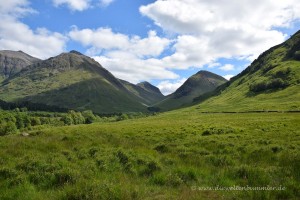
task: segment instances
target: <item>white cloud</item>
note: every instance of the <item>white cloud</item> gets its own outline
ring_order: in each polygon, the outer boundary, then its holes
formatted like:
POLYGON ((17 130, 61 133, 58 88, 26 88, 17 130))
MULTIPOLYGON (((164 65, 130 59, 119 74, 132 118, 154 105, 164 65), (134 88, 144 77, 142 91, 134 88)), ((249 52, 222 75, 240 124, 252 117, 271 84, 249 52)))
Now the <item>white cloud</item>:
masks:
POLYGON ((29 5, 30 3, 27 1, 29 0, 10 0, 0 4, 0 14, 3 18, 4 14, 6 16, 11 16, 15 18, 23 16, 29 13, 35 13, 36 11, 30 8, 29 5))
POLYGON ((93 4, 97 4, 96 2, 98 2, 98 6, 100 5, 102 7, 106 7, 108 6, 116 0, 113 0, 77 0, 52 0, 54 5, 54 6, 58 7, 59 6, 65 5, 70 9, 74 11, 83 11, 93 7, 93 4))
POLYGON ((41 58, 46 58, 50 56, 56 55, 64 50, 66 39, 61 33, 51 32, 44 28, 40 28, 33 30, 28 26, 20 21, 19 18, 27 14, 35 13, 35 11, 29 7, 29 2, 25 0, 13 0, 4 5, 5 4, 0 4, 0 16, 1 20, 0 27, 0 49, 3 50, 7 49, 10 50, 21 50, 33 56, 41 58))
POLYGON ((117 77, 131 82, 136 83, 143 81, 149 81, 155 79, 175 79, 179 77, 178 75, 171 71, 165 69, 161 67, 155 65, 155 60, 151 59, 143 60, 136 57, 131 54, 126 55, 126 52, 114 52, 108 56, 94 56, 93 58, 97 61, 104 67, 117 77))
POLYGON ((90 5, 91 0, 53 0, 54 5, 58 7, 59 6, 63 5, 67 5, 71 10, 78 11, 82 11, 87 9, 91 6, 90 5))
POLYGON ((109 28, 100 28, 95 30, 89 29, 84 29, 80 30, 79 31, 77 27, 74 27, 70 32, 69 34, 70 38, 81 43, 83 45, 87 47, 92 46, 95 48, 100 49, 105 49, 109 50, 114 49, 119 49, 126 48, 129 44, 129 39, 127 35, 117 33, 113 33, 111 29, 109 28))
POLYGON ((236 58, 251 61, 264 51, 271 47, 284 41, 286 37, 282 32, 272 29, 275 27, 290 27, 295 19, 300 19, 300 5, 297 0, 263 0, 258 3, 251 0, 229 1, 221 0, 158 0, 153 3, 140 7, 140 11, 143 15, 152 19, 156 24, 166 31, 172 32, 179 35, 177 39, 177 43, 174 47, 176 50, 174 54, 163 60, 168 64, 173 64, 177 63, 180 67, 185 69, 188 66, 202 66, 213 62, 221 58, 236 58))
POLYGON ((239 29, 244 25, 259 28, 265 30, 269 30, 273 27, 288 27, 292 20, 299 19, 300 16, 299 11, 300 6, 298 0, 261 0, 259 4, 251 0, 228 1, 224 0, 201 0, 158 0, 153 3, 140 7, 140 12, 144 15, 149 17, 155 21, 155 23, 165 29, 183 34, 197 33, 207 33, 212 32, 219 28, 226 29, 239 29))
POLYGON ((110 4, 114 2, 114 0, 100 0, 100 2, 101 6, 106 7, 110 5, 110 4))
POLYGON ((165 38, 161 38, 157 36, 155 31, 149 31, 147 38, 141 38, 138 36, 134 36, 130 37, 126 35, 118 33, 114 33, 110 28, 99 28, 95 30, 89 29, 85 29, 79 30, 75 26, 69 33, 70 38, 81 43, 83 45, 87 47, 92 47, 89 52, 97 53, 103 50, 115 50, 128 52, 139 57, 148 56, 157 56, 161 54, 164 50, 169 45, 171 41, 165 38))
POLYGON ((113 32, 110 28, 101 28, 93 30, 91 29, 85 29, 79 30, 75 26, 69 33, 70 38, 79 42, 86 47, 89 48, 87 53, 100 63, 117 77, 135 83, 142 81, 154 79, 173 79, 178 78, 178 75, 168 70, 166 66, 163 66, 164 63, 159 59, 156 58, 161 55, 164 50, 170 46, 171 40, 157 36, 156 31, 149 31, 148 36, 144 38, 140 38, 139 36, 129 36, 122 34, 113 32))
POLYGON ((228 74, 230 75, 225 75, 223 76, 225 79, 230 80, 231 78, 235 76, 235 75, 228 74))
POLYGON ((219 63, 212 62, 214 63, 209 63, 207 67, 209 68, 213 68, 221 66, 221 64, 219 63))
POLYGON ((164 95, 167 95, 172 93, 180 87, 187 79, 183 78, 181 79, 180 79, 173 81, 164 81, 160 82, 157 86, 164 95))
POLYGON ((235 70, 235 67, 231 64, 226 64, 218 68, 221 70, 226 71, 230 71, 235 70))

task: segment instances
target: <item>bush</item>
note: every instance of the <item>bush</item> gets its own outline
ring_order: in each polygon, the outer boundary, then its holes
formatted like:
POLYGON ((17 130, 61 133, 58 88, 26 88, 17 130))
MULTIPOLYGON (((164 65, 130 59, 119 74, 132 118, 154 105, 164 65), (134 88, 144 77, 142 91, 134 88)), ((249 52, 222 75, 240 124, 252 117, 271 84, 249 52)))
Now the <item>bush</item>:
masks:
POLYGON ((14 134, 17 133, 18 130, 15 124, 16 123, 14 123, 10 121, 11 122, 2 122, 0 125, 0 135, 2 136, 10 134, 14 134))
POLYGON ((83 111, 82 114, 85 119, 85 123, 88 124, 89 124, 93 123, 96 119, 96 117, 91 110, 86 110, 88 111, 83 111))
POLYGON ((169 150, 167 146, 163 144, 161 145, 159 145, 154 148, 154 150, 155 150, 161 153, 167 153, 169 150))
POLYGON ((117 117, 117 121, 120 121, 129 119, 128 115, 123 113, 122 115, 117 117))
POLYGON ((31 124, 32 126, 41 125, 41 121, 39 117, 32 117, 31 120, 31 124))
POLYGON ((65 125, 70 125, 74 124, 74 121, 71 115, 68 114, 64 116, 64 118, 63 116, 61 120, 63 121, 65 125))
POLYGON ((250 85, 249 90, 252 92, 261 92, 272 89, 274 90, 284 88, 288 86, 289 85, 288 82, 284 81, 280 78, 276 78, 268 82, 261 82, 250 85))
POLYGON ((154 172, 161 170, 161 167, 154 161, 149 161, 151 162, 147 163, 145 168, 141 171, 140 175, 145 176, 152 176, 154 172))
POLYGON ((293 57, 295 58, 293 59, 300 60, 300 50, 295 52, 293 57))
POLYGON ((267 83, 265 82, 261 82, 259 83, 258 83, 250 85, 249 89, 250 89, 251 92, 258 92, 265 91, 267 88, 267 83))

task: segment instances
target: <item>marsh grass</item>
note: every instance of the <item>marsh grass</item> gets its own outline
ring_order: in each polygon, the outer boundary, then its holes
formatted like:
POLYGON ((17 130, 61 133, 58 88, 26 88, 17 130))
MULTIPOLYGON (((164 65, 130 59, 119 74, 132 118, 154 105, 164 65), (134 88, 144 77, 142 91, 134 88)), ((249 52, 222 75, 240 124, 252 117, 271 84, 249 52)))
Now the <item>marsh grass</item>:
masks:
POLYGON ((29 137, 24 137, 20 135, 9 135, 0 138, 0 199, 140 199, 287 199, 298 199, 300 188, 300 153, 300 122, 298 113, 259 113, 227 114, 204 114, 195 109, 186 109, 150 117, 109 123, 98 123, 65 127, 53 127, 36 130, 32 130, 29 137), (234 185, 243 186, 283 186, 287 189, 283 191, 196 191, 190 188, 194 186, 220 186, 229 187, 234 185))

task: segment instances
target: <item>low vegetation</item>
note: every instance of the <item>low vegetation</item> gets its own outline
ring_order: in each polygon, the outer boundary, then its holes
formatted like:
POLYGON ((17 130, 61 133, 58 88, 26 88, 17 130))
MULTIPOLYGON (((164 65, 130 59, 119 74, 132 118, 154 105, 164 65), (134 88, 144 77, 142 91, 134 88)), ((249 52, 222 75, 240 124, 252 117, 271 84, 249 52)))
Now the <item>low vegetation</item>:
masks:
MULTIPOLYGON (((0 199, 131 199, 283 199, 300 199, 300 176, 299 172, 300 164, 300 120, 298 113, 262 113, 208 114, 200 113, 195 107, 145 118, 110 122, 102 121, 87 125, 82 125, 58 127, 46 127, 26 131, 30 135, 26 137, 21 134, 10 134, 0 138, 0 199), (199 187, 233 187, 231 186, 250 187, 284 187, 284 190, 262 191, 215 191, 211 190, 201 191, 199 187)), ((81 115, 75 112, 67 115, 81 115)))
POLYGON ((30 111, 29 112, 26 107, 23 108, 16 108, 12 111, 8 110, 0 110, 0 136, 19 133, 24 133, 37 129, 43 129, 49 127, 65 126, 83 124, 90 124, 94 122, 113 122, 120 121, 128 119, 134 119, 148 116, 151 114, 138 113, 116 114, 106 115, 98 116, 100 115, 95 115, 92 111, 88 110, 82 112, 71 110, 66 113, 54 112, 30 111))

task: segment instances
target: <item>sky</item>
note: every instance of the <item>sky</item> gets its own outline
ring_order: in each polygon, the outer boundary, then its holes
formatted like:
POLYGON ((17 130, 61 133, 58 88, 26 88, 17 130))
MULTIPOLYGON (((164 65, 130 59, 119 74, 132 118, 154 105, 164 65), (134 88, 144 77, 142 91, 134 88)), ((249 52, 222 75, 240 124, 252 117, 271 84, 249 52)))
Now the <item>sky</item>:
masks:
POLYGON ((299 0, 262 0, 258 1, 246 0, 92 0, 0 0, 0 50, 21 50, 31 55, 42 59, 46 59, 64 52, 75 50, 93 58, 118 78, 134 83, 148 81, 155 85, 166 95, 172 93, 185 82, 187 78, 201 70, 207 70, 229 79, 243 70, 262 53, 271 47, 283 42, 300 29, 300 5, 299 0))

